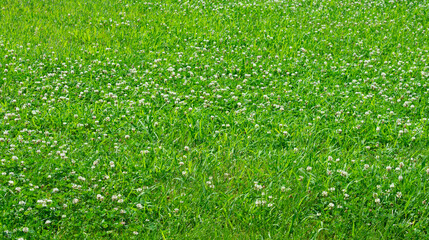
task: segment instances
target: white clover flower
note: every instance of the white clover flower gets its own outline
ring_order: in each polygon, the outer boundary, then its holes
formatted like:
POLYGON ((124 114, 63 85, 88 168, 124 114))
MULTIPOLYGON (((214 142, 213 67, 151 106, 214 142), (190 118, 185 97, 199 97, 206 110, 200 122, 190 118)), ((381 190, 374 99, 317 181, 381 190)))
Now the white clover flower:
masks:
POLYGON ((397 198, 401 198, 402 197, 402 193, 401 192, 397 192, 397 195, 396 193, 397 198))
POLYGON ((263 186, 256 183, 255 182, 254 188, 257 190, 259 190, 263 188, 263 186))
POLYGON ((96 198, 101 201, 105 198, 100 194, 97 194, 96 198))

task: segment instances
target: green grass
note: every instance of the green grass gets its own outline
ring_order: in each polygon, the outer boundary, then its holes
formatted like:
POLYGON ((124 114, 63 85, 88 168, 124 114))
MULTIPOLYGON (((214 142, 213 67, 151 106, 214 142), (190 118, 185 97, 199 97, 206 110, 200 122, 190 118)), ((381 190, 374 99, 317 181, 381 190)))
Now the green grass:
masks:
POLYGON ((60 1, 4 0, 0 5, 0 233, 4 239, 350 239, 425 239, 429 230, 428 193, 429 181, 429 5, 426 0, 262 1, 99 1, 64 0, 60 1))

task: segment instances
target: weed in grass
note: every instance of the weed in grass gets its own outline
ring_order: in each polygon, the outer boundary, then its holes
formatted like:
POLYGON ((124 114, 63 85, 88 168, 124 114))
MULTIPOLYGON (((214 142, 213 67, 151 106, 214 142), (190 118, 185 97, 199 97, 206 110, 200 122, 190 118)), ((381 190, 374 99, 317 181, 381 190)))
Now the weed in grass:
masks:
POLYGON ((284 238, 301 239, 425 239, 428 233, 429 128, 428 1, 399 0, 241 1, 99 1, 20 1, 4 0, 0 7, 0 230, 4 239, 106 239, 231 239, 284 238))

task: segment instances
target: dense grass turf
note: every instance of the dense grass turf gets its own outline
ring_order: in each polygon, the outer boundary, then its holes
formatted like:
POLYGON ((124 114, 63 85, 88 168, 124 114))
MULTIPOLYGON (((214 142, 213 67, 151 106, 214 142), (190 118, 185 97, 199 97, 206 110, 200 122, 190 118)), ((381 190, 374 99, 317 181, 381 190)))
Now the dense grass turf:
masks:
POLYGON ((0 229, 2 238, 47 239, 268 239, 423 239, 428 235, 429 139, 429 6, 427 0, 377 0, 205 1, 159 1, 3 0, 0 5, 0 229))

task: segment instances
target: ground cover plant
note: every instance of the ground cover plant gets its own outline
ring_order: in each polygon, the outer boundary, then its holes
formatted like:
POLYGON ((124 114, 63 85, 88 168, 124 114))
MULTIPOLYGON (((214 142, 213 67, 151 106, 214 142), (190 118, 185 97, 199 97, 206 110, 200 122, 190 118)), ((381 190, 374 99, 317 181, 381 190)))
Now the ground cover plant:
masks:
POLYGON ((428 233, 429 141, 429 64, 429 6, 427 0, 379 0, 199 1, 64 0, 60 1, 4 0, 0 4, 0 232, 3 239, 255 239, 424 239, 428 233))

